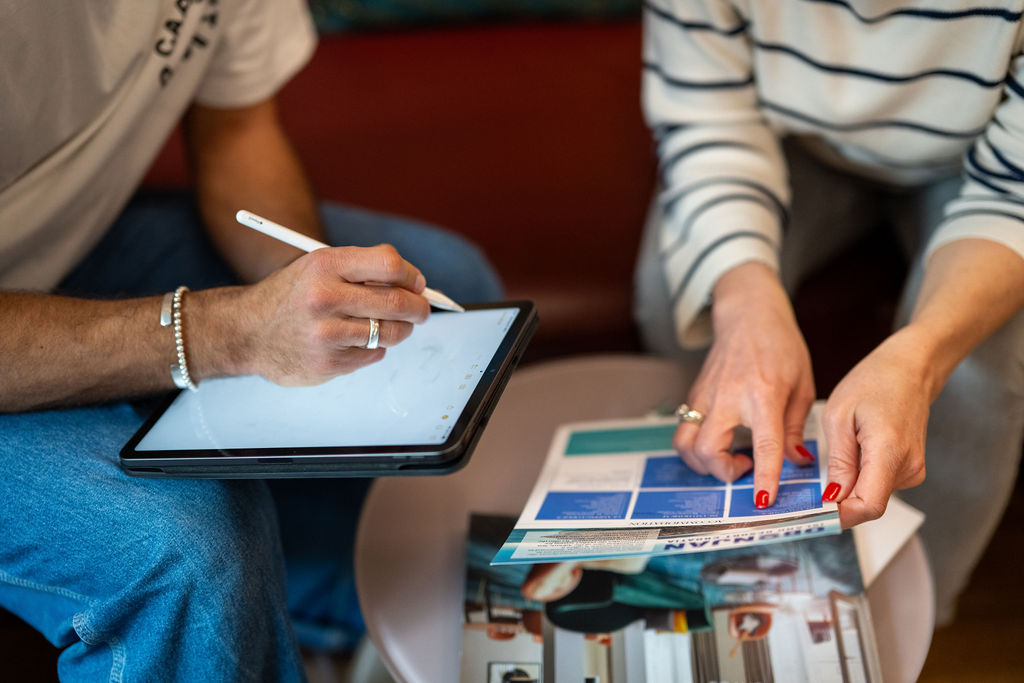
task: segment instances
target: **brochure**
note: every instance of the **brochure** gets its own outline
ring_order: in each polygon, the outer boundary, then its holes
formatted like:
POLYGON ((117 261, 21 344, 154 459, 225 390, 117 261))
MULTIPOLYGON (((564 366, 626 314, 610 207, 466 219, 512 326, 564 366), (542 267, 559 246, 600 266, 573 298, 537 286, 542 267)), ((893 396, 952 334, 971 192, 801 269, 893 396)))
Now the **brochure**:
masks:
MULTIPOLYGON (((674 418, 658 417, 568 424, 558 428, 541 472, 512 534, 494 558, 497 564, 708 551, 712 549, 782 542, 802 537, 838 534, 840 529, 836 504, 821 502, 821 493, 827 480, 828 454, 820 434, 820 402, 814 405, 805 428, 804 445, 816 461, 802 467, 785 460, 775 503, 767 509, 755 508, 752 471, 730 484, 690 469, 672 447, 671 440, 678 423, 674 418)), ((749 433, 740 433, 733 451, 750 454, 749 433)))
POLYGON ((832 512, 814 512, 807 515, 778 521, 768 520, 731 526, 723 525, 706 530, 702 527, 670 527, 635 529, 560 529, 542 530, 514 529, 492 560, 494 564, 514 564, 568 560, 608 559, 691 552, 704 552, 710 550, 788 541, 816 536, 837 534, 841 531, 838 516, 832 512))
POLYGON ((849 532, 752 547, 608 560, 568 561, 538 564, 491 565, 490 560, 513 528, 512 517, 472 515, 468 542, 460 681, 464 683, 595 681, 602 683, 672 683, 720 681, 776 681, 816 683, 822 681, 881 681, 872 625, 860 575, 853 536, 849 532))

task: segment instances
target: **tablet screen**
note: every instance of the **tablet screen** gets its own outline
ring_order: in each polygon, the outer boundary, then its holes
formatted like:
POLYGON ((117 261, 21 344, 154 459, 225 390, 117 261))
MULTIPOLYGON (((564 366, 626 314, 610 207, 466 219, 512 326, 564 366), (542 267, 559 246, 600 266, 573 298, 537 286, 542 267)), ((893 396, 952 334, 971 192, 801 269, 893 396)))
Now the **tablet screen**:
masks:
POLYGON ((515 307, 471 309, 464 313, 434 313, 404 341, 388 350, 382 361, 313 387, 282 387, 257 376, 217 379, 202 381, 198 392, 182 391, 138 443, 135 452, 204 450, 395 446, 445 443, 520 310, 515 307))

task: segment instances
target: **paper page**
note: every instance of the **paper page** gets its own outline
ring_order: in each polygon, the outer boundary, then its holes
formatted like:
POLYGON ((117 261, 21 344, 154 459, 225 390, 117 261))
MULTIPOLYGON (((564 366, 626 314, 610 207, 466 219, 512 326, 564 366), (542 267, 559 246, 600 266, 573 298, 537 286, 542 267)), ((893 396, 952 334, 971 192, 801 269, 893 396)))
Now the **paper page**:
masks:
MULTIPOLYGON (((819 434, 820 401, 810 415, 805 432, 805 446, 817 459, 807 467, 784 462, 775 505, 762 511, 755 507, 752 471, 732 483, 724 483, 709 475, 701 475, 689 468, 672 448, 671 439, 678 422, 673 418, 648 418, 568 424, 557 431, 543 469, 516 525, 518 529, 593 529, 700 526, 706 531, 712 528, 736 528, 768 520, 776 521, 804 516, 810 513, 836 513, 835 503, 821 503, 821 493, 827 481, 827 453, 819 434)), ((744 452, 744 444, 737 444, 736 452, 744 452)))
POLYGON ((865 587, 869 586, 916 531, 924 521, 924 514, 894 496, 890 498, 886 511, 881 518, 854 527, 853 531, 861 573, 865 587))
POLYGON ((539 530, 515 529, 491 562, 496 565, 562 561, 582 561, 690 553, 800 540, 817 536, 837 534, 841 531, 838 518, 834 513, 815 513, 806 517, 758 524, 738 529, 720 529, 696 533, 693 527, 642 528, 634 529, 547 529, 539 530))

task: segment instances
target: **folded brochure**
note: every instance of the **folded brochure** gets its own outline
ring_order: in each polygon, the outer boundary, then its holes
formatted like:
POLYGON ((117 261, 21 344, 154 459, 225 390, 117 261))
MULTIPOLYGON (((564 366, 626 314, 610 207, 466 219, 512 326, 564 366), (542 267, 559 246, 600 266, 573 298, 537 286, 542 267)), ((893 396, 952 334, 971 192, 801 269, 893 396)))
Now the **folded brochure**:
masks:
MULTIPOLYGON (((655 417, 567 424, 557 430, 541 472, 512 533, 493 559, 494 565, 659 555, 758 545, 840 533, 837 505, 821 501, 821 493, 828 480, 828 451, 820 434, 820 414, 823 402, 816 402, 805 425, 804 445, 815 457, 815 461, 802 467, 785 460, 775 503, 767 509, 755 508, 752 471, 730 483, 692 471, 675 451, 670 443, 678 422, 673 418, 655 417)), ((749 435, 739 435, 733 451, 750 453, 749 435)))

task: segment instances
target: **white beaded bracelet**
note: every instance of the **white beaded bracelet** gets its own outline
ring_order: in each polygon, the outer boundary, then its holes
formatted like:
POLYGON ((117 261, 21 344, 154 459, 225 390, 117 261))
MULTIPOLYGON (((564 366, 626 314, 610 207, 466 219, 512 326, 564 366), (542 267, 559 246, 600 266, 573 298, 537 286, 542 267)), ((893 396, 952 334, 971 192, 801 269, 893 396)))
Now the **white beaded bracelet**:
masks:
POLYGON ((175 347, 178 363, 170 365, 170 373, 175 385, 180 388, 187 388, 194 392, 198 388, 191 378, 186 361, 183 327, 182 306, 184 293, 190 290, 185 286, 179 286, 175 291, 165 294, 161 307, 160 324, 165 327, 173 324, 175 347))

